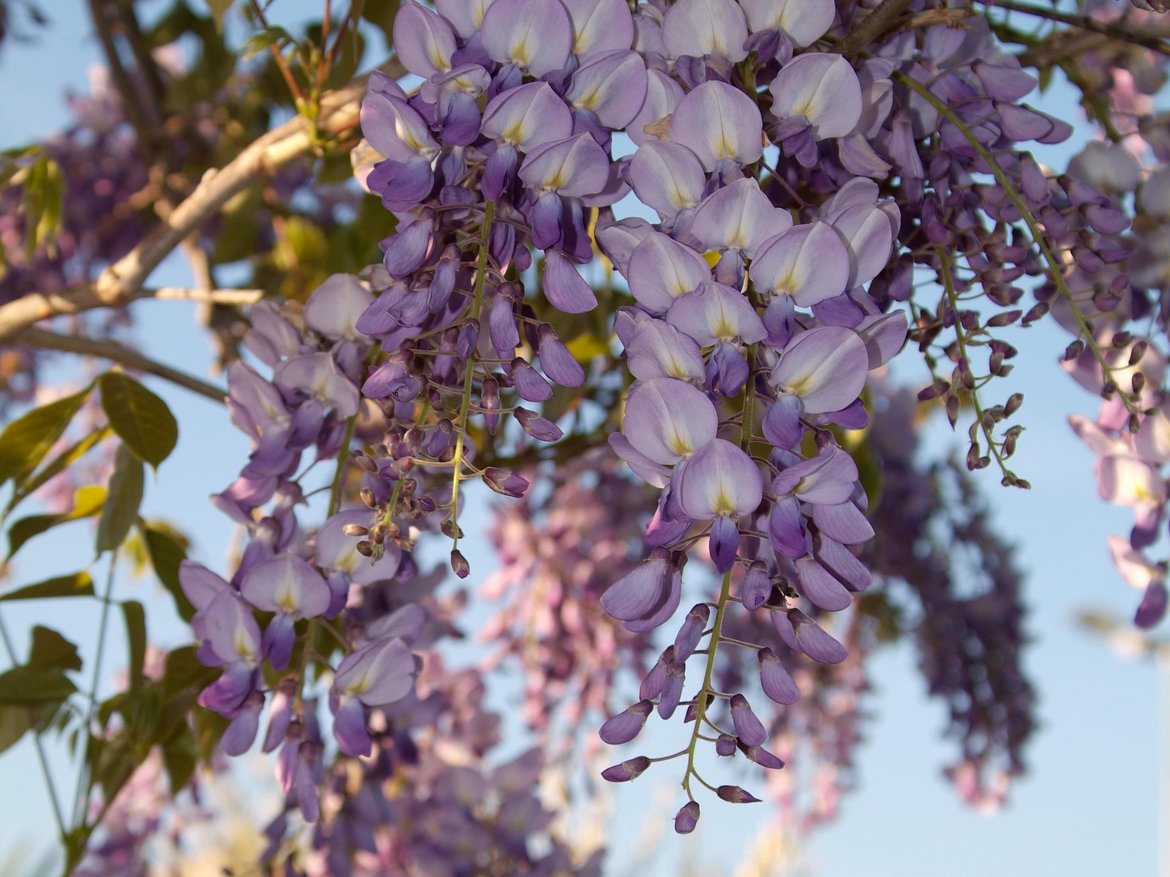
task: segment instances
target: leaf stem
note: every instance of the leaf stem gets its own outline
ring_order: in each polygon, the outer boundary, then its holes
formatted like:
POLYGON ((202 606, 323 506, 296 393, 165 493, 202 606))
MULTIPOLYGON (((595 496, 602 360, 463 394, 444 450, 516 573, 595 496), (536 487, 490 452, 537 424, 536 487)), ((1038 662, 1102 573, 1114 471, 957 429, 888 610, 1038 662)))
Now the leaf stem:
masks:
MULTIPOLYGON (((88 740, 92 739, 93 731, 91 726, 97 709, 97 698, 100 681, 109 616, 117 562, 117 550, 112 550, 109 554, 109 564, 104 591, 100 599, 102 606, 99 621, 98 636, 87 706, 83 726, 87 736, 86 756, 89 752, 88 740)), ((74 808, 71 824, 81 826, 84 822, 86 807, 92 787, 92 779, 87 760, 81 764, 74 799, 74 808)))

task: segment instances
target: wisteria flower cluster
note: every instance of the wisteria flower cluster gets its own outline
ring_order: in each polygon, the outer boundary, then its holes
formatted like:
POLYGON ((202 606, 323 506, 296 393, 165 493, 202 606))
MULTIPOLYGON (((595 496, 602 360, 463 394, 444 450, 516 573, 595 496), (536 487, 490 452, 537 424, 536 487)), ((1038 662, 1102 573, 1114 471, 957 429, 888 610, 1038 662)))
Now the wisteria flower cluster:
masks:
MULTIPOLYGON (((282 803, 265 828, 260 867, 284 874, 600 874, 600 854, 573 841, 537 788, 548 765, 582 757, 614 784, 667 773, 682 786, 673 829, 692 833, 710 794, 734 805, 771 798, 786 825, 807 831, 837 815, 864 731, 871 656, 890 639, 913 638, 930 694, 943 700, 960 752, 945 772, 967 802, 991 809, 1024 768, 1035 699, 1020 656, 1028 639, 1019 574, 966 470, 994 469, 1005 487, 1030 487, 1011 467, 1025 399, 1005 390, 1024 329, 1050 319, 1069 333, 1064 369, 1104 402, 1096 418, 1073 416, 1073 427, 1096 455, 1101 498, 1134 509, 1134 529, 1108 544, 1123 577, 1141 591, 1136 625, 1156 626, 1168 607, 1164 542, 1170 415, 1164 388, 1170 255, 1170 136, 1156 100, 1170 57, 1168 14, 1154 4, 1089 2, 1077 16, 1018 3, 791 0, 408 0, 390 13, 356 4, 296 37, 268 20, 269 4, 211 4, 211 19, 184 8, 162 17, 146 40, 133 4, 94 4, 95 25, 110 67, 92 98, 73 105, 81 124, 46 150, 4 156, 19 185, 0 189, 0 246, 17 255, 0 283, 0 339, 103 358, 220 401, 251 446, 235 480, 211 497, 240 533, 222 575, 192 557, 170 526, 140 517, 144 467, 162 464, 178 438, 166 403, 118 369, 22 417, 0 435, 0 483, 15 486, 4 516, 99 445, 115 454, 108 485, 79 485, 71 506, 12 524, 10 554, 38 533, 80 517, 98 516, 97 552, 111 557, 101 619, 121 604, 136 664, 146 648, 140 603, 111 598, 119 554, 150 562, 195 640, 103 704, 73 683, 78 651, 42 633, 16 677, 47 660, 60 697, 20 702, 27 731, 72 726, 90 740, 72 826, 57 813, 69 868, 95 874, 141 868, 160 784, 102 751, 159 759, 176 794, 202 764, 258 749, 271 756, 282 803), (157 264, 182 245, 194 266, 207 324, 215 333, 226 391, 110 341, 110 325, 74 320, 70 336, 34 328, 44 318, 110 306, 123 321, 157 264), (1027 103, 1057 67, 1078 90, 1099 136, 1058 173, 1033 150, 1069 139, 1073 125, 1027 103), (937 408, 969 437, 962 461, 922 461, 917 433, 920 412, 937 408), (494 494, 496 572, 467 548, 481 482, 494 494), (931 375, 918 392, 890 386, 886 365, 916 347, 931 375), (296 115, 214 169, 216 150, 290 107, 296 115), (393 58, 351 86, 371 27, 383 29, 393 58), (519 666, 522 703, 489 707, 493 670, 519 666), (250 65, 226 72, 233 15, 253 29, 250 65), (502 732, 518 720, 537 747, 504 761, 502 732), (172 65, 155 48, 197 32, 199 48, 172 65), (466 632, 484 649, 462 666, 446 653, 466 632), (652 722, 683 743, 662 754, 642 734, 652 722), (216 290, 219 274, 250 277, 257 290, 216 290), (358 185, 335 196, 320 183, 350 172, 358 185), (31 222, 63 215, 53 235, 31 222)), ((31 586, 27 596, 95 595, 88 572, 31 586)), ((0 371, 5 400, 25 398, 36 377, 25 357, 0 371)))

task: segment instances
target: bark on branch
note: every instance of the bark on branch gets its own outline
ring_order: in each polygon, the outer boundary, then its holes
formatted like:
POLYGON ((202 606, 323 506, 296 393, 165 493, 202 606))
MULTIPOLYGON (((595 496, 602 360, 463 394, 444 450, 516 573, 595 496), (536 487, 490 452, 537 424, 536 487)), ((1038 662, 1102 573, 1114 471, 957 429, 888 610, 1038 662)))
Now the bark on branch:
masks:
MULTIPOLYGON (((162 223, 125 256, 104 270, 93 282, 70 287, 51 293, 33 292, 0 307, 0 342, 40 320, 101 307, 118 307, 151 294, 142 288, 153 270, 189 235, 258 177, 272 173, 310 152, 313 142, 304 119, 299 116, 258 138, 221 169, 207 171, 193 192, 166 217, 162 223)), ((362 79, 323 97, 317 127, 323 133, 336 134, 356 127, 366 82, 362 79)))

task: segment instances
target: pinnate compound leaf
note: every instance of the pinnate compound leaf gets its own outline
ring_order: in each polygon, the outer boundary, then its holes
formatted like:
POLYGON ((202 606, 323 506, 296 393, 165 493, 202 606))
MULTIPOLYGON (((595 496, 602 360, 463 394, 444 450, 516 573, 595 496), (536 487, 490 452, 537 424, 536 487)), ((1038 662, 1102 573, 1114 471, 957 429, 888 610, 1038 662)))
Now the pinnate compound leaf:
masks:
POLYGON ((99 520, 96 542, 96 550, 99 554, 105 551, 117 549, 125 539, 136 520, 143 493, 144 479, 143 462, 123 443, 116 453, 114 471, 110 482, 108 495, 99 520))
POLYGON ((0 435, 0 485, 11 479, 19 485, 37 466, 62 434, 81 407, 90 391, 88 387, 83 390, 30 411, 8 425, 0 435))
POLYGON ((62 701, 76 691, 75 686, 62 669, 58 668, 21 665, 12 668, 0 675, 0 705, 35 706, 62 701))
POLYGON ((76 645, 51 628, 38 625, 33 627, 28 666, 36 668, 49 668, 78 671, 82 668, 82 662, 76 645))
POLYGON ((129 654, 129 688, 131 693, 138 692, 142 687, 147 640, 144 607, 137 601, 129 600, 122 603, 122 609, 127 631, 127 638, 129 654))
POLYGON ((8 601, 70 597, 86 597, 95 595, 92 579, 87 572, 82 571, 41 581, 0 595, 0 601, 8 601))
POLYGON ((205 0, 212 14, 217 32, 221 34, 223 33, 225 17, 234 4, 235 0, 205 0))
POLYGON ((33 710, 22 706, 5 706, 0 706, 0 754, 19 741, 35 725, 35 714, 33 710))
POLYGON ((102 426, 87 435, 58 455, 41 469, 20 484, 9 502, 7 510, 9 512, 30 495, 52 478, 81 458, 95 446, 111 434, 109 426, 102 426))
POLYGON ((286 45, 297 43, 290 32, 280 26, 270 26, 265 30, 255 34, 246 41, 239 51, 241 60, 247 60, 275 46, 281 48, 286 45))
POLYGON ((174 600, 177 612, 184 621, 190 621, 194 614, 194 608, 182 590, 179 579, 179 566, 187 556, 188 541, 182 534, 162 522, 142 521, 139 524, 150 563, 161 583, 174 600))
POLYGON ((24 544, 32 538, 58 525, 92 516, 101 510, 106 500, 106 489, 100 486, 90 485, 79 488, 75 493, 73 510, 59 514, 32 515, 15 521, 9 529, 9 547, 8 558, 11 559, 24 544))
POLYGON ((178 425, 168 406, 161 398, 127 375, 118 371, 104 373, 98 380, 103 408, 112 428, 140 460, 156 468, 172 452, 178 440, 178 425))

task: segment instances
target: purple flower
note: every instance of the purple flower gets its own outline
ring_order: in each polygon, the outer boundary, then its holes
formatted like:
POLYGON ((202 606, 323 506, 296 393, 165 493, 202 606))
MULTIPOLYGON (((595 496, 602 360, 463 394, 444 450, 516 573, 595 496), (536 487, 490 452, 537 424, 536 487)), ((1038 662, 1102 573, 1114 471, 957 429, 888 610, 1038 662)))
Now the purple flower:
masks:
POLYGON ((514 64, 525 69, 536 78, 565 67, 572 47, 573 31, 569 15, 559 0, 493 0, 483 17, 481 29, 483 46, 492 60, 505 64, 514 64))
POLYGON ((806 413, 814 414, 840 410, 857 399, 864 385, 868 368, 868 355, 864 344, 856 333, 843 327, 829 326, 811 329, 801 333, 788 345, 772 373, 771 381, 781 392, 799 397, 806 413))
POLYGON ((668 553, 657 548, 647 560, 609 587, 602 595, 601 602, 606 611, 631 631, 641 632, 653 629, 671 617, 677 608, 681 594, 681 570, 672 562, 668 553))
POLYGON ((672 378, 655 378, 635 385, 628 398, 623 421, 623 431, 634 449, 656 464, 672 465, 692 455, 715 439, 718 417, 713 405, 706 395, 691 385, 672 378))
POLYGON ((611 745, 618 745, 628 742, 636 737, 640 732, 653 709, 653 705, 650 700, 643 699, 607 720, 600 728, 599 735, 604 742, 611 745))
POLYGON ((345 657, 337 668, 330 694, 330 703, 334 716, 334 734, 343 752, 352 756, 368 755, 371 745, 363 706, 384 706, 400 700, 412 691, 417 670, 414 657, 401 638, 387 637, 362 648, 345 657))
POLYGON ((783 68, 768 87, 773 97, 772 113, 780 119, 802 116, 809 124, 816 140, 843 137, 854 129, 861 117, 862 99, 860 83, 854 70, 843 56, 831 53, 811 52, 796 57, 783 68))
POLYGON ((742 9, 731 0, 679 0, 667 9, 663 20, 662 31, 664 43, 671 57, 691 56, 695 57, 714 56, 737 62, 746 57, 747 23, 742 9))
MULTIPOLYGON (((714 171, 723 162, 747 164, 757 161, 762 155, 762 120, 756 103, 742 92, 723 82, 711 81, 702 84, 684 96, 675 108, 669 123, 669 140, 687 146, 700 160, 707 171, 714 171)), ((678 9, 680 4, 676 4, 671 11, 678 9)))

